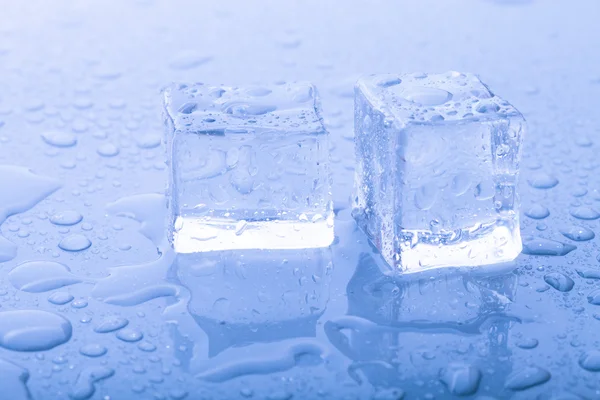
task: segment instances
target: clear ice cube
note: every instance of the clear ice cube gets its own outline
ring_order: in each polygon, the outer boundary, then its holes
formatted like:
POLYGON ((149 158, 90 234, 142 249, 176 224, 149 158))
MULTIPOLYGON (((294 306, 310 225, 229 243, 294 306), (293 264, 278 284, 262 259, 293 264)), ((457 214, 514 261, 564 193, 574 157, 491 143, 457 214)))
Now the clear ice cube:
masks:
POLYGON ((390 265, 406 272, 449 266, 476 266, 510 261, 520 253, 522 248, 519 228, 518 197, 516 186, 518 175, 521 143, 525 127, 525 119, 512 105, 496 96, 473 74, 449 72, 442 74, 375 75, 360 79, 355 88, 355 146, 357 159, 353 213, 360 226, 390 265))
POLYGON ((236 87, 214 86, 197 83, 192 85, 176 84, 164 89, 167 158, 170 169, 169 194, 169 237, 177 253, 188 253, 235 249, 288 249, 326 247, 333 241, 333 213, 331 203, 328 136, 322 121, 318 96, 315 87, 307 83, 278 84, 267 87, 236 87))

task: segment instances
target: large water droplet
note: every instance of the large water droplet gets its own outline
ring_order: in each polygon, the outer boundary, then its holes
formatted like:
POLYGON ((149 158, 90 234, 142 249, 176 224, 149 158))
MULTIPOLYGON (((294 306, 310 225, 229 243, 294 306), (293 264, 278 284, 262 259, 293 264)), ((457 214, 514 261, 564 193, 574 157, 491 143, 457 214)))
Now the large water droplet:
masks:
POLYGON ((576 249, 576 246, 560 242, 547 239, 531 239, 533 240, 524 241, 523 246, 523 253, 530 255, 562 256, 567 254, 576 249))
POLYGON ((586 206, 581 206, 577 207, 571 208, 570 213, 573 217, 584 220, 594 220, 600 218, 600 213, 590 207, 586 206))
POLYGON ((583 368, 589 371, 594 372, 600 372, 600 351, 596 350, 590 350, 581 355, 579 361, 579 365, 583 368))
POLYGON ((77 144, 77 137, 73 134, 69 132, 59 131, 48 131, 41 134, 42 139, 48 144, 57 147, 71 147, 77 144))
MULTIPOLYGON (((27 168, 11 166, 0 166, 0 188, 10 188, 10 190, 0 190, 0 225, 11 215, 25 211, 31 208, 44 198, 59 188, 60 186, 56 181, 33 174, 27 168)), ((16 256, 16 246, 11 242, 0 236, 0 262, 8 261, 16 256)))
POLYGON ((432 106, 444 104, 452 98, 452 94, 444 90, 436 88, 422 87, 412 86, 414 87, 406 88, 401 94, 402 97, 410 101, 421 105, 428 106, 432 106))
POLYGON ((10 350, 19 351, 43 351, 48 350, 66 342, 71 338, 72 330, 71 323, 66 319, 60 315, 49 312, 38 310, 14 310, 10 311, 0 312, 0 346, 10 350))
POLYGON ((127 319, 119 317, 109 317, 101 322, 100 324, 95 327, 94 331, 98 333, 107 333, 116 331, 123 328, 128 325, 129 321, 127 319))
POLYGON ((58 245, 61 249, 66 251, 73 252, 82 251, 89 248, 92 244, 90 240, 85 236, 81 234, 73 234, 66 237, 61 240, 58 245))
POLYGON ((541 384, 546 382, 551 379, 551 374, 546 370, 536 366, 529 366, 515 371, 508 376, 505 382, 505 388, 515 391, 521 391, 541 384))
POLYGON ((451 364, 440 372, 440 379, 446 386, 450 392, 452 394, 456 396, 466 396, 471 395, 477 392, 480 380, 481 380, 481 373, 478 368, 470 365, 456 364, 451 364))
POLYGON ((72 210, 68 210, 66 211, 62 211, 57 213, 53 215, 49 218, 50 222, 56 225, 69 226, 74 225, 80 222, 84 218, 79 212, 72 210))
POLYGON ((96 389, 94 384, 100 381, 109 378, 114 375, 114 370, 110 368, 101 366, 85 367, 80 373, 70 395, 73 400, 86 400, 91 398, 94 394, 96 389))
POLYGON ((30 375, 27 370, 7 360, 0 358, 0 393, 7 396, 6 398, 12 400, 31 400, 32 398, 27 386, 30 375))
POLYGON ((566 237, 572 240, 577 241, 587 241, 592 239, 596 236, 593 231, 585 227, 579 226, 569 226, 561 229, 561 233, 566 237))
POLYGON ((569 277, 561 273, 557 272, 552 272, 544 276, 544 279, 547 284, 551 286, 555 289, 562 292, 566 292, 571 291, 574 285, 574 281, 569 277))
POLYGON ((12 285, 16 288, 23 291, 37 293, 44 292, 81 282, 81 279, 71 273, 67 266, 57 262, 47 261, 31 261, 20 264, 8 273, 8 278, 12 285))

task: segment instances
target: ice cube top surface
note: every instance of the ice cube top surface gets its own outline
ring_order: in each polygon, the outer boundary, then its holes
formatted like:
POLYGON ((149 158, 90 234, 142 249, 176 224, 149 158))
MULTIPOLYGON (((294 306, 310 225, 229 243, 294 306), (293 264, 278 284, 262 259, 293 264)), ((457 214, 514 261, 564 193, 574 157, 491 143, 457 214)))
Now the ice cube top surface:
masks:
POLYGON ((304 82, 294 82, 263 86, 232 87, 209 85, 201 83, 189 84, 174 84, 164 90, 166 112, 173 122, 176 131, 205 133, 219 135, 224 135, 229 131, 236 134, 235 130, 277 130, 292 133, 314 133, 324 131, 322 120, 318 111, 318 98, 316 89, 312 84, 304 82))
POLYGON ((386 117, 404 123, 419 123, 468 120, 487 120, 518 116, 522 115, 513 106, 506 101, 494 95, 486 85, 474 74, 451 71, 437 74, 417 73, 400 75, 394 74, 371 75, 361 78, 357 84, 357 88, 375 108, 380 110, 386 117))

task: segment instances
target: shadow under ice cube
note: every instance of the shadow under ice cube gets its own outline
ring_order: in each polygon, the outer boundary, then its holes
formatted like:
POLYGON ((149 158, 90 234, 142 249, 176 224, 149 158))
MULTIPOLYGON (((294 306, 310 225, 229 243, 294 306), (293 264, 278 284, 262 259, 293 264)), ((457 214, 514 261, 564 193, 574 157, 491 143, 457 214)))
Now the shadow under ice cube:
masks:
POLYGON ((325 247, 331 244, 333 237, 333 212, 331 203, 328 136, 323 124, 316 88, 308 83, 279 84, 266 87, 236 87, 214 86, 198 83, 193 85, 175 84, 164 91, 167 157, 171 172, 169 186, 169 237, 177 253, 188 253, 234 249, 291 249, 325 247))
POLYGON ((353 214, 361 227, 389 264, 406 272, 446 266, 473 266, 499 263, 515 259, 522 249, 519 229, 518 196, 516 190, 522 137, 525 129, 525 119, 512 105, 496 96, 473 74, 450 72, 442 74, 376 75, 361 78, 355 87, 355 144, 357 160, 353 214))

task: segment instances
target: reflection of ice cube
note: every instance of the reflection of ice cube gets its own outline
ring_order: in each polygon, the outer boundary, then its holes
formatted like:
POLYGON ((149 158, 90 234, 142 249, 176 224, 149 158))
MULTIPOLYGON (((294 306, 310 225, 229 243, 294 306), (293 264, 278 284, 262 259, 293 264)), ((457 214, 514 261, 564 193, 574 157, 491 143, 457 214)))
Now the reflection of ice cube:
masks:
POLYGON ((232 346, 242 346, 258 342, 270 342, 299 337, 315 337, 317 319, 325 310, 329 297, 329 283, 332 266, 330 249, 229 251, 211 252, 195 254, 179 254, 177 260, 177 275, 180 282, 190 290, 191 296, 188 308, 197 323, 209 335, 209 356, 213 356, 232 346))
POLYGON ((236 249, 290 249, 328 246, 333 241, 333 215, 330 189, 328 136, 322 122, 317 91, 311 84, 296 83, 259 87, 237 88, 199 84, 189 85, 175 85, 165 90, 164 97, 168 161, 171 169, 170 198, 169 237, 178 253, 187 253, 236 249))
MULTIPOLYGON (((358 381, 366 379, 377 387, 399 387, 410 393, 411 388, 421 394, 427 391, 414 382, 426 382, 428 378, 438 386, 438 373, 451 362, 479 368, 495 368, 498 374, 509 374, 507 338, 510 326, 516 319, 508 313, 516 292, 517 275, 511 274, 483 277, 476 277, 466 274, 443 275, 417 280, 386 275, 382 271, 382 266, 369 254, 362 254, 355 273, 347 285, 348 305, 348 315, 328 321, 324 327, 330 342, 352 361, 348 371, 351 377, 358 381)), ((495 380, 484 378, 486 386, 492 388, 491 393, 502 391, 503 379, 499 379, 495 380)))
POLYGON ((521 251, 516 186, 522 137, 526 125, 522 115, 508 103, 496 96, 473 74, 450 73, 430 75, 424 74, 371 76, 361 79, 356 86, 355 109, 355 139, 357 160, 354 209, 356 219, 389 264, 410 272, 441 266, 471 266, 497 263, 514 259, 521 251))

